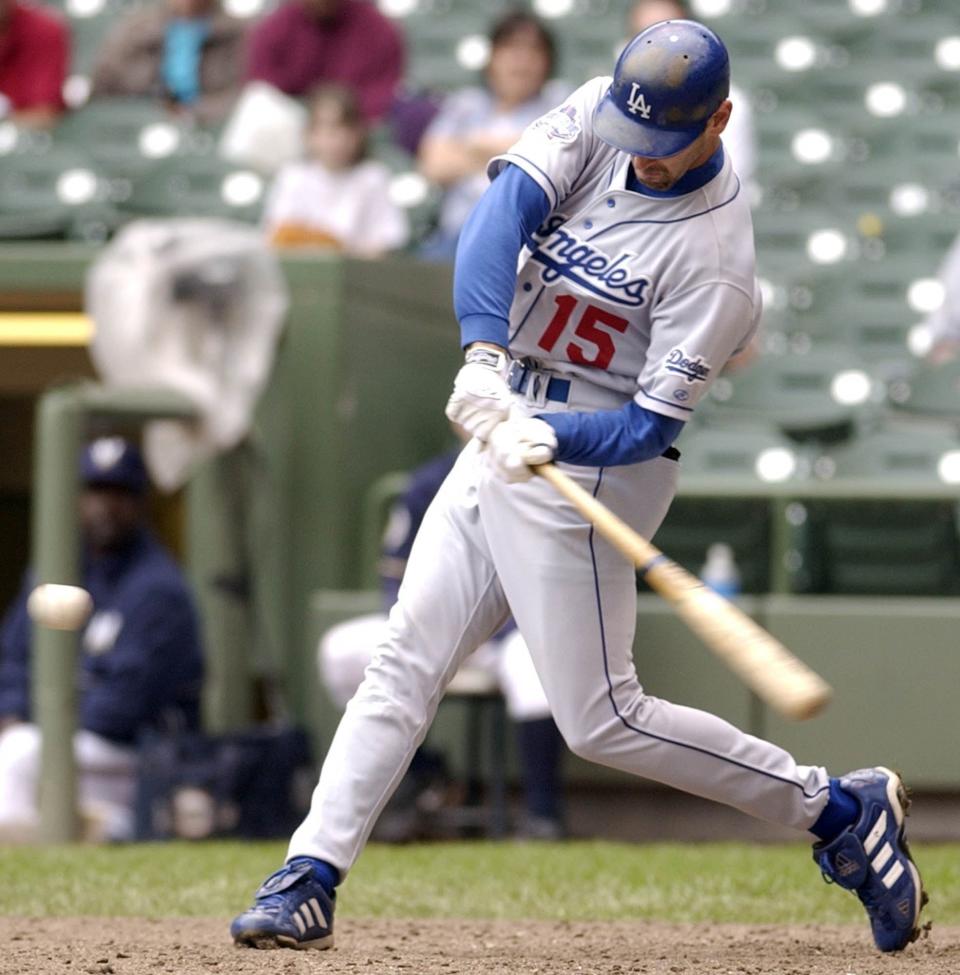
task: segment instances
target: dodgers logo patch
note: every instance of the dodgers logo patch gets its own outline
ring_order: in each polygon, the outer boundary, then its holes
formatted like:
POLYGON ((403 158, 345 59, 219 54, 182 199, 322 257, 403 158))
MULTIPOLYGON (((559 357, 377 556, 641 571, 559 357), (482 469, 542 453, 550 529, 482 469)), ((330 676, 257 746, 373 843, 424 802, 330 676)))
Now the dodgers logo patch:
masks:
POLYGON ((664 367, 666 371, 684 377, 686 383, 691 384, 695 382, 705 382, 711 371, 711 364, 701 356, 691 358, 682 347, 676 347, 667 354, 664 367))
POLYGON ((569 105, 554 110, 545 115, 534 124, 535 128, 543 132, 548 140, 563 143, 572 143, 581 132, 581 125, 576 108, 569 105))

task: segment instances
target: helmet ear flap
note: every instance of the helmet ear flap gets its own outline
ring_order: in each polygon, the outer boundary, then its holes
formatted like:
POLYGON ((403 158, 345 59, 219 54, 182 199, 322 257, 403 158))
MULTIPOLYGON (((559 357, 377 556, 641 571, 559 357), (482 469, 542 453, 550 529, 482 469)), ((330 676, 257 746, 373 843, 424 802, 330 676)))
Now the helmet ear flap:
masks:
POLYGON ((598 137, 631 155, 660 158, 680 152, 705 130, 709 121, 729 95, 729 56, 724 44, 714 32, 700 23, 689 20, 671 20, 655 24, 640 33, 629 42, 618 59, 610 87, 595 111, 594 127, 598 137))

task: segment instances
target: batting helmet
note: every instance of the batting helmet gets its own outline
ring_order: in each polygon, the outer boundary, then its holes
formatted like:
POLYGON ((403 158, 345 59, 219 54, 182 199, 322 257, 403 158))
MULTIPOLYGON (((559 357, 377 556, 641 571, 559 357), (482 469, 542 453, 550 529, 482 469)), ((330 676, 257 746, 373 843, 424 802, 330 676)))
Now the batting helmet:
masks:
POLYGON ((729 57, 723 42, 707 27, 691 20, 671 20, 655 24, 641 32, 628 43, 617 61, 612 83, 594 113, 594 128, 597 135, 606 142, 635 156, 658 158, 670 156, 684 149, 704 131, 707 121, 729 95, 729 57))

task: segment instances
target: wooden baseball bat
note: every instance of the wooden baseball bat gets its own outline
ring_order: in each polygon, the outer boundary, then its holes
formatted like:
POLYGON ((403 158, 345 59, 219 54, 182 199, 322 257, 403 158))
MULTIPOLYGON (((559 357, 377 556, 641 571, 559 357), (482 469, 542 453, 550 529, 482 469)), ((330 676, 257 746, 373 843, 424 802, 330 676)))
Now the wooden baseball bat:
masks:
POLYGON ((786 717, 801 720, 814 716, 826 706, 832 694, 831 686, 739 608, 710 589, 699 579, 670 559, 553 464, 535 465, 534 470, 568 499, 599 532, 640 570, 651 587, 672 604, 685 623, 762 699, 786 717))

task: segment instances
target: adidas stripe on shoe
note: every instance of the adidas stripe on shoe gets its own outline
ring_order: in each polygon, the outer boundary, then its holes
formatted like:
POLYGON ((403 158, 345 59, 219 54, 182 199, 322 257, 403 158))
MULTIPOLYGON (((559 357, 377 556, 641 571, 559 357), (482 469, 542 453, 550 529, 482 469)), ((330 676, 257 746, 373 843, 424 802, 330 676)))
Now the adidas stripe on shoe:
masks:
POLYGON ((897 774, 883 767, 854 771, 840 778, 839 786, 859 802, 860 818, 830 842, 814 844, 813 855, 826 880, 856 893, 867 912, 876 946, 883 952, 900 951, 921 935, 920 914, 928 899, 904 834, 904 822, 910 805, 906 790, 897 774))
POLYGON ((265 949, 273 948, 324 949, 333 947, 333 919, 335 895, 328 892, 314 874, 313 861, 304 856, 293 860, 270 876, 256 892, 253 906, 233 920, 230 931, 237 946, 265 949))

